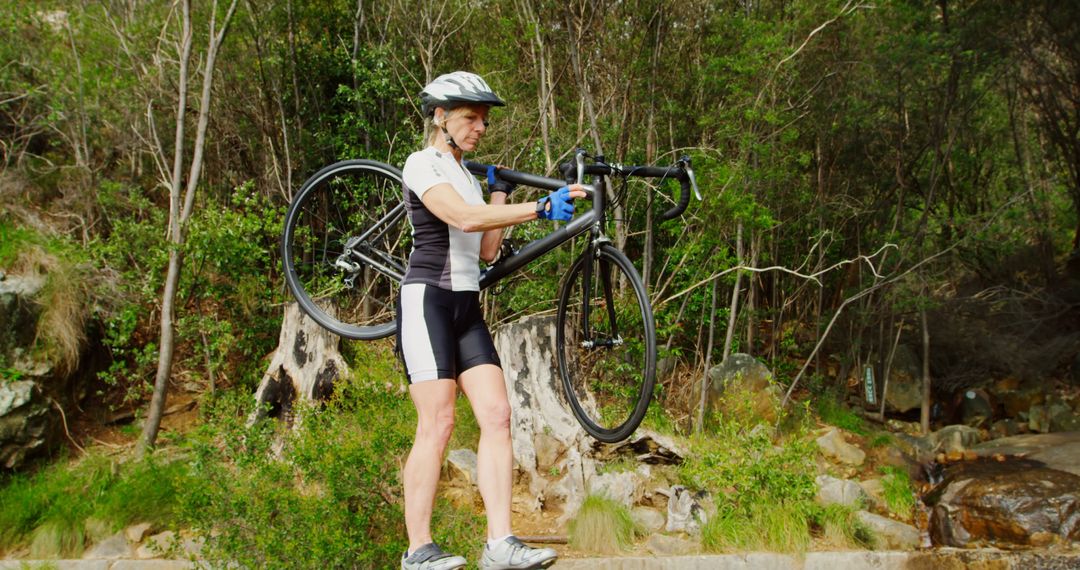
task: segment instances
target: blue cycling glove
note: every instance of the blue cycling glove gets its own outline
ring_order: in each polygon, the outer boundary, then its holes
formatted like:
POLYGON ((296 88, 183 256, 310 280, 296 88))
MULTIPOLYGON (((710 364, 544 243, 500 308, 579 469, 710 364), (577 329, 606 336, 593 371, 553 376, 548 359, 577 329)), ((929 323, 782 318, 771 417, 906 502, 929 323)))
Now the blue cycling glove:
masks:
POLYGON ((549 196, 542 198, 538 201, 536 213, 538 218, 559 221, 570 221, 574 213, 574 209, 573 198, 570 197, 570 190, 566 185, 553 192, 549 196))
POLYGON ((508 195, 516 188, 516 184, 501 180, 496 177, 496 173, 499 167, 490 164, 487 168, 487 179, 489 192, 503 192, 508 195))

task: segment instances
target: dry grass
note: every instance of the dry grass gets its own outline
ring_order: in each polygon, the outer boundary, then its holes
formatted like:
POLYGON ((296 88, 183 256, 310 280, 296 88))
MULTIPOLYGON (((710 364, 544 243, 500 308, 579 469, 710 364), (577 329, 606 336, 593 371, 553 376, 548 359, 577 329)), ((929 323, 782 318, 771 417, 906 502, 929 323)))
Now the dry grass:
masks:
POLYGON ((629 548, 640 531, 637 525, 633 520, 628 509, 623 505, 604 496, 590 495, 585 500, 569 526, 569 543, 571 547, 584 551, 603 554, 616 554, 629 548))
POLYGON ((58 373, 65 374, 75 370, 78 365, 81 351, 86 341, 85 325, 89 315, 88 305, 89 287, 79 268, 69 263, 37 244, 27 244, 19 253, 17 258, 10 268, 11 272, 45 279, 45 285, 36 299, 42 310, 38 324, 35 344, 56 364, 58 373))

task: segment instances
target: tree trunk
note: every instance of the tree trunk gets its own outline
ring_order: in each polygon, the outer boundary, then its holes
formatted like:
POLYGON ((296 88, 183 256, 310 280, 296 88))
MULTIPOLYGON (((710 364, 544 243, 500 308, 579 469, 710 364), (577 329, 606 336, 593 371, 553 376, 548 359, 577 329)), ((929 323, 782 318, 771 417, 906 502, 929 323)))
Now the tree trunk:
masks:
POLYGON ((239 0, 232 1, 220 28, 215 28, 217 2, 213 5, 210 26, 210 42, 207 49, 198 121, 191 162, 188 171, 183 205, 179 204, 184 152, 184 118, 186 111, 188 68, 191 51, 191 23, 190 0, 182 2, 183 24, 183 40, 178 83, 177 127, 175 140, 174 167, 170 188, 169 240, 171 248, 163 295, 160 334, 159 360, 152 398, 140 440, 136 448, 136 455, 142 457, 155 443, 165 405, 175 347, 175 335, 173 319, 186 238, 186 227, 194 207, 194 198, 201 172, 203 152, 211 105, 213 75, 217 54, 225 38, 239 0))
POLYGON ((929 365, 930 349, 930 338, 925 307, 920 309, 920 316, 922 332, 922 391, 921 424, 922 433, 925 434, 929 433, 929 427, 931 400, 931 381, 929 365))
MULTIPOLYGON (((741 278, 742 270, 736 271, 735 283, 732 290, 730 305, 730 310, 724 348, 721 360, 725 359, 730 355, 732 347, 738 311, 738 297, 741 284, 741 278)), ((742 265, 744 256, 743 245, 743 222, 739 221, 737 225, 737 236, 736 240, 737 264, 742 265)))
POLYGON ((257 408, 249 418, 249 424, 267 416, 284 420, 288 425, 292 425, 298 400, 313 402, 324 401, 332 395, 335 381, 348 376, 348 368, 339 351, 340 338, 320 326, 300 310, 298 304, 294 302, 286 305, 277 348, 255 394, 257 408))
POLYGON ((695 424, 695 432, 699 433, 703 430, 705 410, 709 385, 712 351, 714 343, 714 336, 716 316, 716 307, 718 283, 719 279, 713 279, 711 297, 711 304, 709 326, 708 344, 706 350, 706 354, 699 398, 697 414, 695 424))

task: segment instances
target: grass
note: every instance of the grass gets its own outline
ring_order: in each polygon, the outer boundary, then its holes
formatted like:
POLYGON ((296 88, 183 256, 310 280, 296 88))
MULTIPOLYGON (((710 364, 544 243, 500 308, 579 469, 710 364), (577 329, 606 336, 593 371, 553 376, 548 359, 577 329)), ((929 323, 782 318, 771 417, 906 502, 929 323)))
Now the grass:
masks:
POLYGON ((61 461, 31 476, 14 476, 0 490, 0 542, 0 549, 7 550, 19 547, 29 547, 31 555, 36 558, 79 557, 88 539, 96 539, 138 522, 166 525, 176 521, 176 509, 179 492, 191 484, 185 465, 177 462, 166 463, 152 458, 141 462, 119 463, 103 456, 91 455, 71 465, 61 461))
POLYGON ((856 517, 856 510, 851 507, 838 504, 834 504, 817 510, 812 517, 821 537, 829 548, 842 549, 871 548, 874 543, 874 537, 872 531, 856 517))
POLYGON ((740 507, 722 511, 702 527, 702 545, 706 550, 715 552, 765 550, 783 552, 806 552, 811 542, 810 525, 812 505, 808 502, 786 501, 771 503, 762 501, 750 503, 740 507))
POLYGON ((602 554, 616 554, 629 548, 641 531, 632 518, 629 510, 625 505, 601 495, 590 495, 585 499, 568 528, 568 541, 570 546, 579 550, 602 554))
POLYGON ((826 392, 813 400, 816 413, 823 423, 835 426, 857 435, 867 435, 867 429, 863 418, 854 413, 835 396, 826 392))
POLYGON ((908 472, 903 468, 892 466, 883 466, 878 469, 883 475, 882 481, 883 489, 883 499, 890 512, 898 516, 903 520, 908 521, 912 519, 916 500, 913 485, 908 472))
POLYGON ((40 277, 46 280, 36 300, 41 308, 37 330, 36 347, 57 364, 62 374, 76 369, 81 349, 86 340, 85 324, 89 314, 88 310, 90 290, 86 273, 85 255, 70 244, 58 238, 46 238, 31 230, 16 227, 6 220, 0 219, 0 268, 13 273, 40 277))

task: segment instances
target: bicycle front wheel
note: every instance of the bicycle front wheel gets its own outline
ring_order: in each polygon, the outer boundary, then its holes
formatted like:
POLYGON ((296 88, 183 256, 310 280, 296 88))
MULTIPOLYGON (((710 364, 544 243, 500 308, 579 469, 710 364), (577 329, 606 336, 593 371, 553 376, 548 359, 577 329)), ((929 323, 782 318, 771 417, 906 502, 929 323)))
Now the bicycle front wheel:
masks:
POLYGON ((559 370, 564 390, 573 413, 586 432, 602 442, 615 443, 628 438, 643 420, 649 404, 655 381, 656 343, 653 316, 645 288, 637 272, 625 254, 609 244, 602 244, 592 256, 587 251, 576 260, 561 288, 557 316, 556 347, 559 370))
POLYGON ((389 336, 395 329, 395 304, 411 246, 411 233, 402 199, 401 172, 393 166, 370 160, 348 160, 325 167, 307 180, 297 193, 286 215, 282 241, 283 266, 287 284, 303 311, 325 328, 345 338, 367 340, 389 336))

